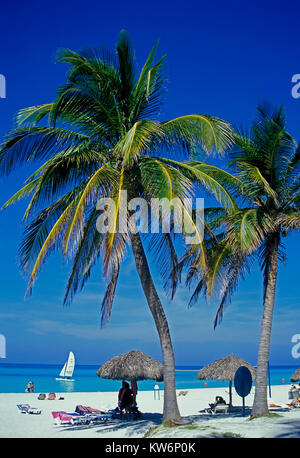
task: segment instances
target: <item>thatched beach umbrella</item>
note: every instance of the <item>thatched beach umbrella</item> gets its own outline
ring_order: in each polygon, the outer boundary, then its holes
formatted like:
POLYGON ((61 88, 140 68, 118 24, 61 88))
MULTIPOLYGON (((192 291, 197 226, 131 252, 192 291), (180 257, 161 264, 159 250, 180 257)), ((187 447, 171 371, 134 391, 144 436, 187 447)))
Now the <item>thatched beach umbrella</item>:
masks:
POLYGON ((130 380, 131 382, 135 382, 139 380, 152 379, 158 381, 163 381, 163 366, 161 363, 140 351, 134 350, 128 353, 119 355, 114 357, 102 365, 97 371, 97 375, 102 378, 120 380, 130 380))
POLYGON ((229 401, 230 409, 232 406, 232 382, 234 379, 235 374, 238 368, 242 366, 246 366, 250 371, 254 381, 256 376, 256 371, 254 367, 246 361, 234 355, 229 355, 229 356, 219 359, 203 368, 197 373, 197 378, 202 380, 209 379, 218 380, 222 381, 229 380, 229 401))
POLYGON ((296 382, 300 380, 300 368, 296 370, 293 374, 290 379, 292 382, 296 382))

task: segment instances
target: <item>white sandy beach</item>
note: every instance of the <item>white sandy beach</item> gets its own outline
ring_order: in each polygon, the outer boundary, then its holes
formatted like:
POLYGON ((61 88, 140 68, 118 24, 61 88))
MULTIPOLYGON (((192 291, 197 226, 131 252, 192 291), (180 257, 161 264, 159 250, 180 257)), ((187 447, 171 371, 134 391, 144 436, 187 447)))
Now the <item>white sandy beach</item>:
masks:
MULTIPOLYGON (((135 421, 129 420, 115 420, 102 424, 82 426, 58 426, 54 424, 51 411, 62 411, 72 412, 78 404, 105 410, 115 408, 117 404, 117 393, 97 392, 89 393, 59 393, 65 400, 37 400, 38 393, 0 393, 0 438, 89 438, 93 437, 104 438, 142 438, 150 427, 160 425, 162 421, 163 393, 160 393, 160 400, 154 400, 153 391, 138 392, 137 402, 143 418, 135 421), (22 414, 16 406, 24 402, 32 407, 38 407, 43 412, 39 415, 22 414)), ((229 414, 220 414, 212 415, 204 412, 209 402, 213 402, 217 395, 223 396, 228 403, 228 388, 202 388, 189 390, 185 396, 178 396, 179 408, 185 422, 192 422, 188 425, 172 428, 160 428, 153 432, 151 437, 179 438, 202 437, 243 437, 247 438, 300 437, 300 409, 270 408, 275 415, 249 421, 249 409, 243 418, 241 409, 229 414)), ((284 406, 288 403, 288 386, 272 386, 272 402, 284 406)), ((236 408, 242 405, 242 400, 233 390, 233 404, 236 408)), ((246 406, 251 407, 253 400, 254 388, 246 399, 246 406)))

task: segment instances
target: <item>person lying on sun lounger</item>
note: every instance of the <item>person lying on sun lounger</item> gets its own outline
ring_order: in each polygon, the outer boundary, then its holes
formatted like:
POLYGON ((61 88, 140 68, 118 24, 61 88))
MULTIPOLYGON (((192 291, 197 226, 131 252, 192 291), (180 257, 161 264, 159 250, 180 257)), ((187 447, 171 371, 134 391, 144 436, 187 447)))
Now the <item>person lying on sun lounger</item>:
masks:
POLYGON ((209 406, 212 411, 214 411, 216 406, 221 405, 225 405, 225 406, 227 405, 225 400, 220 396, 217 396, 215 400, 215 403, 209 403, 209 406))
POLYGON ((300 398, 296 399, 295 399, 290 402, 292 403, 286 404, 290 407, 295 408, 300 408, 300 398))

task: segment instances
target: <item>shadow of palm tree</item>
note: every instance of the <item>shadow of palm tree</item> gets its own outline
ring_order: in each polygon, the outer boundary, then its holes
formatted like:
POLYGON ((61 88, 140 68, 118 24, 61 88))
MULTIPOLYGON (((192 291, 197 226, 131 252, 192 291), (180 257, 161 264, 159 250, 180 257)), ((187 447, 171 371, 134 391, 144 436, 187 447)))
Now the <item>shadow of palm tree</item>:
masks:
POLYGON ((300 419, 297 419, 293 420, 289 419, 287 420, 283 420, 278 423, 281 427, 282 428, 282 432, 273 437, 278 438, 300 438, 300 419))
POLYGON ((93 423, 84 425, 68 426, 62 426, 60 431, 71 431, 88 430, 95 429, 98 434, 104 431, 116 431, 126 429, 128 429, 128 435, 139 434, 144 434, 148 430, 150 426, 158 425, 162 423, 163 414, 153 413, 144 413, 141 418, 136 420, 116 419, 109 420, 99 424, 99 422, 94 424, 93 423))

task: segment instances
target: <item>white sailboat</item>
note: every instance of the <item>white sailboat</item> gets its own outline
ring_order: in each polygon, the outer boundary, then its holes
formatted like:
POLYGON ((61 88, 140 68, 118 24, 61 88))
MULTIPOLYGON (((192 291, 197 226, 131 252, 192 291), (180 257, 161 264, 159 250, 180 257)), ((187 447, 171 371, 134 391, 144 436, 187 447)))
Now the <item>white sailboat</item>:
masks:
POLYGON ((75 358, 73 352, 70 351, 69 354, 68 358, 63 367, 60 373, 58 378, 56 378, 56 380, 73 381, 72 376, 74 371, 75 363, 75 358))

